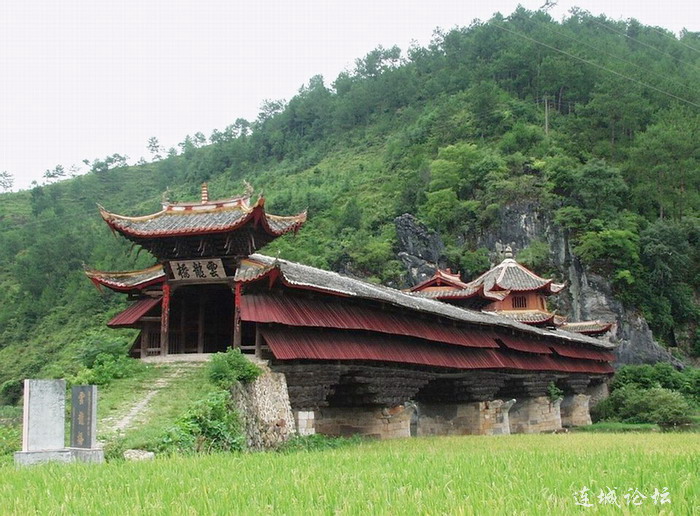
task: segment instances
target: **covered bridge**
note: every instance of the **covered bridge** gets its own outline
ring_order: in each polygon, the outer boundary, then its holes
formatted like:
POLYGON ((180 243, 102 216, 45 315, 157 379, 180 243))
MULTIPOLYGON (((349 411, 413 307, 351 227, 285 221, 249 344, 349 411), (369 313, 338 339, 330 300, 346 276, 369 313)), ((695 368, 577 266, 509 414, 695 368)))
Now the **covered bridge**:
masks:
POLYGON ((101 211, 110 227, 151 252, 159 262, 148 270, 125 272, 85 271, 94 283, 130 295, 133 305, 107 323, 113 328, 130 327, 142 330, 131 351, 137 356, 217 352, 232 346, 267 360, 273 371, 284 373, 299 431, 338 434, 363 433, 382 437, 439 434, 536 432, 589 423, 588 404, 591 395, 600 395, 612 370, 610 344, 585 335, 528 325, 502 315, 481 312, 343 276, 339 274, 255 253, 265 243, 304 224, 305 214, 282 218, 266 214, 262 197, 251 206, 248 196, 212 202, 204 194, 201 203, 166 204, 160 213, 144 217, 124 217, 101 211), (563 401, 550 396, 553 385, 564 391, 563 401))

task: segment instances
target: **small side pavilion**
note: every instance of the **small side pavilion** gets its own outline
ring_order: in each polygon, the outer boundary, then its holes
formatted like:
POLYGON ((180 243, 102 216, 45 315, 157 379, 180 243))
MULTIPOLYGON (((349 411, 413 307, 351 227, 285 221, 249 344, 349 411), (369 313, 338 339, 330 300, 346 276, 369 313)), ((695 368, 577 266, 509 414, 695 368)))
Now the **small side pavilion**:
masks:
POLYGON ((551 279, 542 278, 515 260, 511 248, 506 247, 505 258, 502 262, 470 282, 463 282, 460 275, 447 270, 437 270, 434 276, 409 289, 416 295, 460 306, 479 310, 511 318, 528 325, 562 330, 596 337, 603 335, 612 329, 613 323, 594 321, 568 322, 566 318, 549 311, 547 307, 547 297, 563 292, 565 284, 556 283, 551 279))

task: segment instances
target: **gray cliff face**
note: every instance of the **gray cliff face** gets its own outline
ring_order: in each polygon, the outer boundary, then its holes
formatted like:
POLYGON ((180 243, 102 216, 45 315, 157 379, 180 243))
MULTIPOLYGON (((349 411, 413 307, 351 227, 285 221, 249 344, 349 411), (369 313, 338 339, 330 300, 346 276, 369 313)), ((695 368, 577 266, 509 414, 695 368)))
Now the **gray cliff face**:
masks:
POLYGON ((601 276, 588 272, 577 257, 573 255, 569 238, 560 230, 551 227, 547 237, 550 247, 554 252, 553 261, 566 277, 568 289, 554 300, 559 313, 566 314, 571 321, 593 320, 616 321, 612 331, 605 338, 616 344, 616 366, 662 362, 669 362, 678 367, 682 367, 682 363, 674 357, 654 340, 653 335, 644 317, 636 311, 628 309, 614 297, 609 282, 601 276))
MULTIPOLYGON (((644 318, 638 313, 623 306, 613 295, 609 284, 604 278, 586 271, 578 258, 572 253, 572 245, 564 232, 550 223, 534 203, 525 202, 509 205, 502 209, 499 224, 487 231, 477 239, 477 246, 492 250, 491 259, 494 264, 503 259, 502 253, 506 246, 511 246, 515 254, 537 240, 546 240, 549 244, 552 260, 566 282, 568 288, 552 299, 559 314, 567 316, 570 321, 593 320, 616 321, 613 330, 604 337, 618 346, 615 351, 617 356, 616 365, 669 362, 677 366, 683 365, 656 342, 644 318)), ((399 241, 399 259, 406 265, 409 275, 408 282, 413 285, 431 276, 441 261, 441 254, 444 248, 439 236, 429 230, 413 216, 406 214, 395 219, 399 241)))
POLYGON ((548 230, 548 223, 541 214, 536 204, 529 202, 522 202, 502 207, 498 225, 490 229, 480 236, 477 241, 478 247, 483 247, 491 251, 491 260, 493 264, 500 263, 504 257, 500 255, 507 246, 511 246, 514 252, 526 248, 535 240, 544 240, 548 230))
POLYGON ((444 250, 444 245, 438 233, 429 229, 412 215, 404 214, 395 219, 396 230, 399 244, 399 250, 398 257, 407 269, 407 280, 408 286, 413 286, 433 276, 440 263, 444 250))

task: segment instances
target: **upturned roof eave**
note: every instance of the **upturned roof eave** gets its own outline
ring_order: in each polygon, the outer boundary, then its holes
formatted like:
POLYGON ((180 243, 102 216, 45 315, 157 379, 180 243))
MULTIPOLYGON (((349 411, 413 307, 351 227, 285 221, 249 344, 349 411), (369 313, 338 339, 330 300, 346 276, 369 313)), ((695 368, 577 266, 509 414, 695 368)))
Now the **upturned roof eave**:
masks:
POLYGON ((260 226, 268 234, 274 237, 278 237, 290 232, 296 232, 307 221, 307 214, 306 210, 296 215, 290 216, 279 216, 266 213, 264 209, 265 198, 260 197, 253 207, 241 205, 218 206, 214 203, 209 203, 205 205, 192 205, 196 208, 206 205, 207 209, 198 209, 175 211, 164 209, 153 214, 137 217, 126 216, 115 214, 98 205, 102 217, 111 229, 134 241, 165 238, 201 236, 224 234, 235 231, 250 223, 260 226), (118 223, 122 221, 136 223, 145 222, 163 217, 185 217, 189 215, 205 215, 209 213, 218 213, 222 211, 235 211, 233 210, 244 212, 243 217, 229 224, 204 227, 181 228, 145 231, 118 223), (289 225, 279 230, 274 229, 270 223, 275 221, 289 222, 289 225))
POLYGON ((125 293, 143 290, 148 287, 165 281, 166 275, 162 265, 156 265, 145 269, 130 271, 101 271, 93 269, 87 269, 83 271, 96 287, 103 286, 117 292, 125 293), (144 276, 144 280, 134 283, 119 282, 117 278, 134 278, 135 277, 144 276))

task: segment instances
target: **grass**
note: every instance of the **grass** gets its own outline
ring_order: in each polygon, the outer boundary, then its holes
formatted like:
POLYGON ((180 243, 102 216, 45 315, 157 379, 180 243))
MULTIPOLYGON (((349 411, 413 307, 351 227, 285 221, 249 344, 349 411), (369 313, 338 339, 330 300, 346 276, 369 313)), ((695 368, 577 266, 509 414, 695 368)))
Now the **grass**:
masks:
POLYGON ((661 430, 657 424, 644 424, 613 422, 599 422, 588 426, 578 427, 574 428, 572 431, 576 432, 595 433, 628 433, 632 432, 639 433, 660 432, 661 430))
MULTIPOLYGON (((104 443, 106 454, 109 459, 120 459, 124 449, 132 448, 154 450, 166 430, 173 425, 177 418, 182 415, 193 402, 203 397, 215 387, 207 381, 205 363, 191 363, 185 364, 169 363, 154 365, 150 364, 136 370, 135 374, 127 378, 114 380, 107 385, 98 387, 98 440, 104 443), (161 380, 168 381, 167 388, 159 389, 145 409, 132 426, 121 432, 114 432, 113 425, 121 418, 161 380)), ((21 433, 22 407, 0 406, 0 467, 13 463, 12 453, 21 448, 21 433)), ((66 417, 66 444, 68 445, 70 430, 70 409, 66 417)), ((67 392, 66 405, 70 407, 70 392, 67 392)))
POLYGON ((132 448, 151 450, 155 449, 163 434, 187 409, 193 402, 204 397, 215 388, 206 378, 206 369, 203 363, 149 365, 142 374, 136 377, 116 381, 105 387, 99 399, 98 410, 98 429, 99 439, 105 442, 105 450, 108 458, 112 459, 120 457, 123 450, 132 448), (118 434, 112 431, 110 425, 125 413, 154 387, 159 379, 167 382, 167 388, 158 388, 145 411, 133 426, 118 434))
POLYGON ((0 499, 3 514, 339 514, 463 514, 490 515, 513 514, 551 515, 576 514, 658 514, 662 508, 665 514, 697 514, 700 509, 700 484, 698 480, 700 441, 688 434, 564 434, 491 437, 422 438, 368 442, 332 449, 291 453, 230 454, 161 458, 149 463, 114 462, 101 465, 49 465, 26 469, 1 468, 0 499), (637 489, 646 496, 667 486, 671 504, 656 507, 649 497, 638 507, 627 507, 623 498, 628 489, 637 489), (601 505, 594 495, 608 488, 614 489, 623 508, 601 505), (576 507, 574 494, 586 486, 593 494, 594 508, 576 507))

